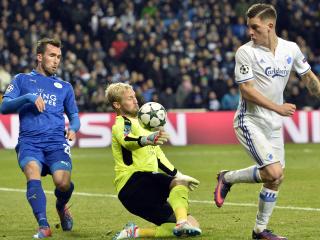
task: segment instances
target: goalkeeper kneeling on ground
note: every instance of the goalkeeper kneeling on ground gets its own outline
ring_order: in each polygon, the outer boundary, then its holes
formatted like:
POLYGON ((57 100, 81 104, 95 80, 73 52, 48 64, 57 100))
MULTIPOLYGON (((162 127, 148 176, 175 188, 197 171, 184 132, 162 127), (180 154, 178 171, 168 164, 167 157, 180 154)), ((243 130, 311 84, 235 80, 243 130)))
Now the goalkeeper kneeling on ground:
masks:
POLYGON ((162 151, 159 145, 163 144, 168 140, 169 136, 162 130, 151 132, 145 129, 140 126, 137 118, 137 113, 139 108, 135 93, 130 85, 122 83, 115 83, 108 86, 106 90, 106 95, 107 99, 117 114, 116 121, 112 128, 112 151, 115 162, 115 184, 119 199, 123 205, 129 212, 157 225, 156 227, 146 228, 139 227, 133 223, 129 223, 125 225, 124 229, 116 234, 113 239, 122 239, 144 237, 156 237, 154 238, 177 236, 194 236, 202 234, 198 223, 192 216, 188 214, 188 193, 198 187, 199 181, 178 171, 169 161, 162 151), (165 173, 158 173, 159 168, 165 173))

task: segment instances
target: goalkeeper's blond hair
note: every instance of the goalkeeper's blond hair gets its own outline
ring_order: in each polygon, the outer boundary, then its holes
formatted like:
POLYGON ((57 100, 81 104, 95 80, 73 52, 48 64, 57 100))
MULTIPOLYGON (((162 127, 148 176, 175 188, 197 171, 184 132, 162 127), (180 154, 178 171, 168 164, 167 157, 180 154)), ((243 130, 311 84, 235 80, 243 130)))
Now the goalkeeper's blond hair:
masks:
POLYGON ((131 85, 124 83, 113 83, 106 87, 105 93, 108 103, 111 104, 112 108, 115 109, 113 103, 116 102, 121 102, 123 96, 125 91, 130 90, 128 89, 133 89, 131 85))

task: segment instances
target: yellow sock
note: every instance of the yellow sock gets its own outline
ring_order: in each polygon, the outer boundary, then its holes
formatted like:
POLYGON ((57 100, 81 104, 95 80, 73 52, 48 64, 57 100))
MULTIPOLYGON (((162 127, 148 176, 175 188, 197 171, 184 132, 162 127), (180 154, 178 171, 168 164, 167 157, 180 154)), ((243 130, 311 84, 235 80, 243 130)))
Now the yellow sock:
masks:
POLYGON ((176 220, 177 223, 180 223, 187 220, 187 209, 185 208, 176 208, 174 212, 175 212, 176 220))
POLYGON ((138 233, 138 237, 155 237, 156 235, 156 227, 151 227, 149 228, 139 228, 138 233))
POLYGON ((156 231, 155 236, 156 238, 163 237, 172 237, 173 235, 173 228, 175 227, 175 223, 165 223, 161 225, 157 227, 156 226, 156 231))
POLYGON ((189 190, 186 186, 180 185, 179 185, 172 188, 169 195, 168 201, 174 211, 176 218, 177 222, 185 221, 187 220, 188 204, 188 196, 189 190))

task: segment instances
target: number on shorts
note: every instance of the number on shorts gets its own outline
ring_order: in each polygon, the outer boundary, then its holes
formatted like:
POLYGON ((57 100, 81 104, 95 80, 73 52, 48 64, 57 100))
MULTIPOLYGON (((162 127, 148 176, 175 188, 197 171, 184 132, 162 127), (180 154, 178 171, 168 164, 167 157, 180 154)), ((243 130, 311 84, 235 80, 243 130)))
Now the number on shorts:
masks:
POLYGON ((67 144, 63 144, 64 148, 64 152, 69 155, 70 158, 71 156, 71 150, 69 145, 67 144))

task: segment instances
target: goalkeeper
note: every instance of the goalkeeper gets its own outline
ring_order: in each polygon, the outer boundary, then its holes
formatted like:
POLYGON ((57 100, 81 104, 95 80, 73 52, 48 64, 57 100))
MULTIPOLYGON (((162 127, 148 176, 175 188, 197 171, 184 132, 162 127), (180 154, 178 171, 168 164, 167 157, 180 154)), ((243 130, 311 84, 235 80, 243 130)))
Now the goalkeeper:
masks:
POLYGON ((137 119, 137 113, 139 108, 135 93, 130 85, 122 83, 115 83, 108 86, 106 90, 106 95, 107 99, 117 114, 116 120, 112 128, 112 150, 115 163, 115 184, 119 199, 126 209, 130 212, 150 222, 154 223, 158 227, 148 228, 141 228, 132 223, 128 223, 123 230, 117 233, 113 239, 122 239, 144 237, 161 237, 180 236, 191 236, 200 235, 201 231, 197 222, 191 215, 188 215, 188 193, 198 187, 199 181, 180 172, 171 164, 164 154, 159 146, 165 143, 168 139, 168 135, 162 130, 151 132, 141 127, 137 119), (161 169, 164 173, 159 173, 157 169, 161 169))

